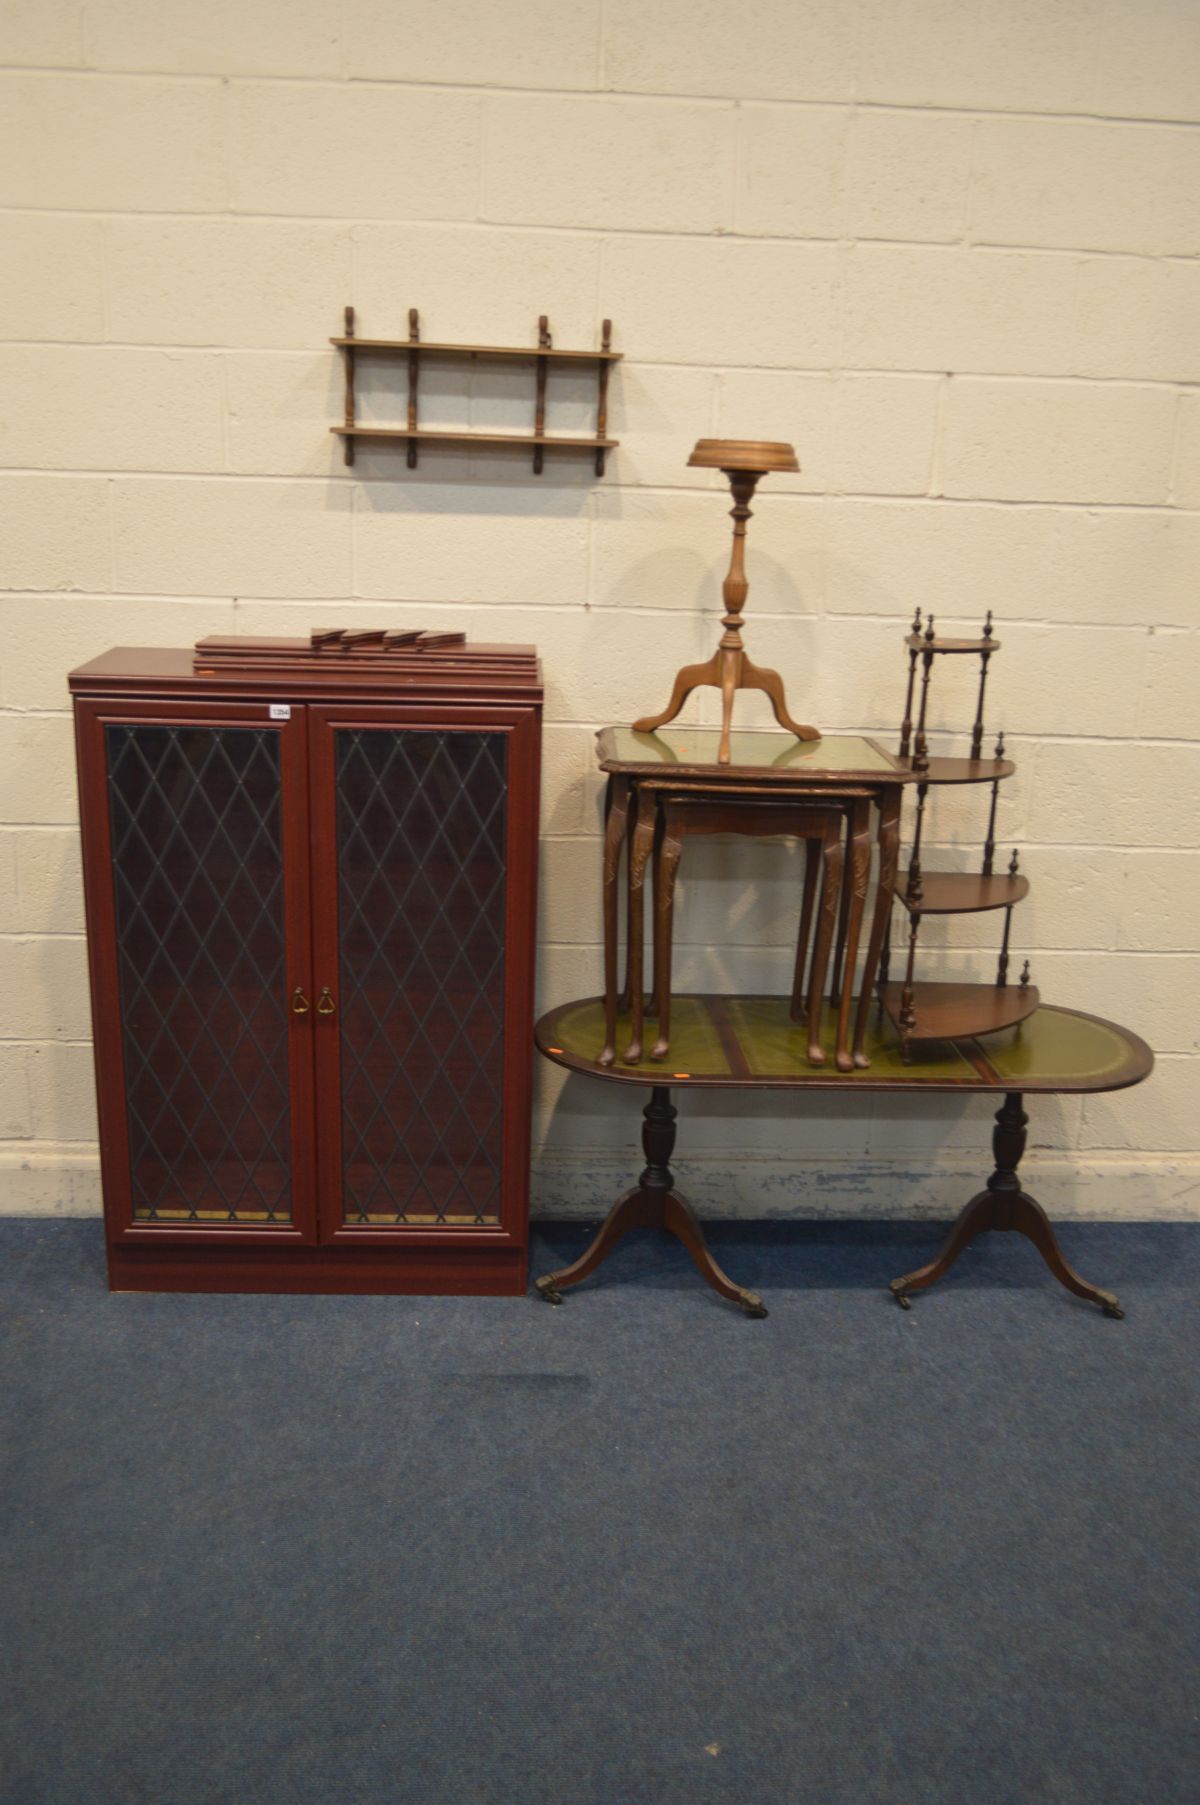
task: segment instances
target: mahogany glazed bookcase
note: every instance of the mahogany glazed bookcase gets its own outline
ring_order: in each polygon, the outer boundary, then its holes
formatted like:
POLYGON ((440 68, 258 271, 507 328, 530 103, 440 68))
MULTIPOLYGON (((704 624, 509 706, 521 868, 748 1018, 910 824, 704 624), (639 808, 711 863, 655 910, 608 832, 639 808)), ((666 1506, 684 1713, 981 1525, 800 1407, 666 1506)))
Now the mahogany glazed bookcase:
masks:
POLYGON ((532 1009, 542 687, 532 647, 403 648, 373 660, 357 636, 326 635, 321 656, 304 641, 202 642, 196 651, 113 650, 73 673, 109 1283, 114 1289, 519 1294, 526 1288, 532 1009))

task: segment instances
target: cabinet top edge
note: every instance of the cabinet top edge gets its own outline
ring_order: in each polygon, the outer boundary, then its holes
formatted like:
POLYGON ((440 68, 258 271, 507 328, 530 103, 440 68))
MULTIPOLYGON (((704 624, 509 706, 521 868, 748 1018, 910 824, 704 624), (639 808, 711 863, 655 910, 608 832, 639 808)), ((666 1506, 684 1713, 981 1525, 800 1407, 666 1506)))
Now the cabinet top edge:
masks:
POLYGON ((432 670, 419 672, 373 671, 368 668, 329 668, 313 658, 311 667, 255 671, 244 669, 195 671, 193 648, 114 647, 68 673, 67 684, 73 696, 126 694, 149 695, 165 693, 202 699, 206 697, 268 697, 297 701, 307 699, 439 700, 514 700, 540 706, 544 696, 540 660, 534 659, 535 676, 503 670, 484 674, 432 670))

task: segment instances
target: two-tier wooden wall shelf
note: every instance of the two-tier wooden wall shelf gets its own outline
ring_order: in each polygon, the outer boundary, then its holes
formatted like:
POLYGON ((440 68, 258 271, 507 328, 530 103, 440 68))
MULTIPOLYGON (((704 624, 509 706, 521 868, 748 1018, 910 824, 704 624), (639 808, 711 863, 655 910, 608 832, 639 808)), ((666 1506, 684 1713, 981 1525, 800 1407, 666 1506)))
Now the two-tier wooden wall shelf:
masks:
POLYGON ((366 339, 355 335, 355 308, 346 306, 344 313, 345 332, 329 341, 342 350, 345 364, 345 411, 343 424, 330 429, 344 440, 345 464, 354 465, 357 439, 407 442, 407 468, 416 468, 420 444, 531 447, 533 473, 542 474, 546 448, 593 455, 596 476, 604 473, 606 453, 619 442, 607 436, 607 393, 610 366, 623 356, 611 349, 612 320, 603 320, 600 349, 587 351, 554 348, 546 316, 539 316, 537 347, 491 346, 422 341, 417 309, 410 309, 408 339, 366 339), (418 394, 420 359, 423 354, 452 359, 528 362, 536 366, 532 432, 500 432, 420 428, 418 421, 418 394), (405 425, 363 424, 356 418, 355 367, 359 354, 395 355, 407 355, 407 417, 405 425), (545 427, 547 378, 551 366, 595 364, 597 373, 596 431, 593 435, 548 434, 545 427))

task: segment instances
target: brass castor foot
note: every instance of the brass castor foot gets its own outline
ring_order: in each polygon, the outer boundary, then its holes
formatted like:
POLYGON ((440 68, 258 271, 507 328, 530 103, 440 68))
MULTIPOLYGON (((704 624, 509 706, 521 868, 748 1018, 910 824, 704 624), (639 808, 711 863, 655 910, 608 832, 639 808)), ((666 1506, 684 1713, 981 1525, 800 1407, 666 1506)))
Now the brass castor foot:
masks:
POLYGON ((760 1319, 766 1318, 769 1312, 758 1295, 748 1290, 742 1290, 739 1301, 746 1315, 751 1318, 760 1319))
POLYGON ((561 1305, 564 1300, 562 1295, 554 1285, 553 1277, 548 1275, 535 1281, 535 1289, 543 1300, 552 1305, 561 1305))
POLYGON ((911 1310, 911 1299, 902 1288, 904 1280, 890 1281, 889 1289, 899 1306, 905 1310, 911 1310))
POLYGON ((1113 1293, 1097 1291, 1097 1299, 1105 1315, 1117 1319, 1123 1319, 1126 1313, 1113 1293))

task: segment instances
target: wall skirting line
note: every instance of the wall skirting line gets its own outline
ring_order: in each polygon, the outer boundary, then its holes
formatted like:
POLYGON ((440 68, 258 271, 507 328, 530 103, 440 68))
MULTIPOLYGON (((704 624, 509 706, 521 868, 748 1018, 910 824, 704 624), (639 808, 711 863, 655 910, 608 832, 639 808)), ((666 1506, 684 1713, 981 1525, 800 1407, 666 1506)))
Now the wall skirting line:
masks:
MULTIPOLYGON (((730 1218, 796 1218, 951 1219, 982 1183, 987 1171, 987 1149, 982 1146, 976 1159, 957 1149, 951 1155, 926 1160, 790 1159, 714 1156, 680 1160, 675 1168, 679 1183, 703 1216, 730 1218)), ((1200 1216, 1200 1153, 1099 1152, 1085 1156, 1031 1152, 1021 1164, 1028 1185, 1054 1218, 1090 1220, 1183 1220, 1200 1216)), ((101 1213, 98 1154, 90 1147, 67 1150, 30 1143, 0 1147, 0 1216, 88 1217, 101 1213)), ((535 1218, 598 1219, 636 1176, 637 1157, 632 1149, 617 1156, 609 1149, 576 1149, 568 1156, 543 1156, 534 1165, 532 1211, 535 1218)))

